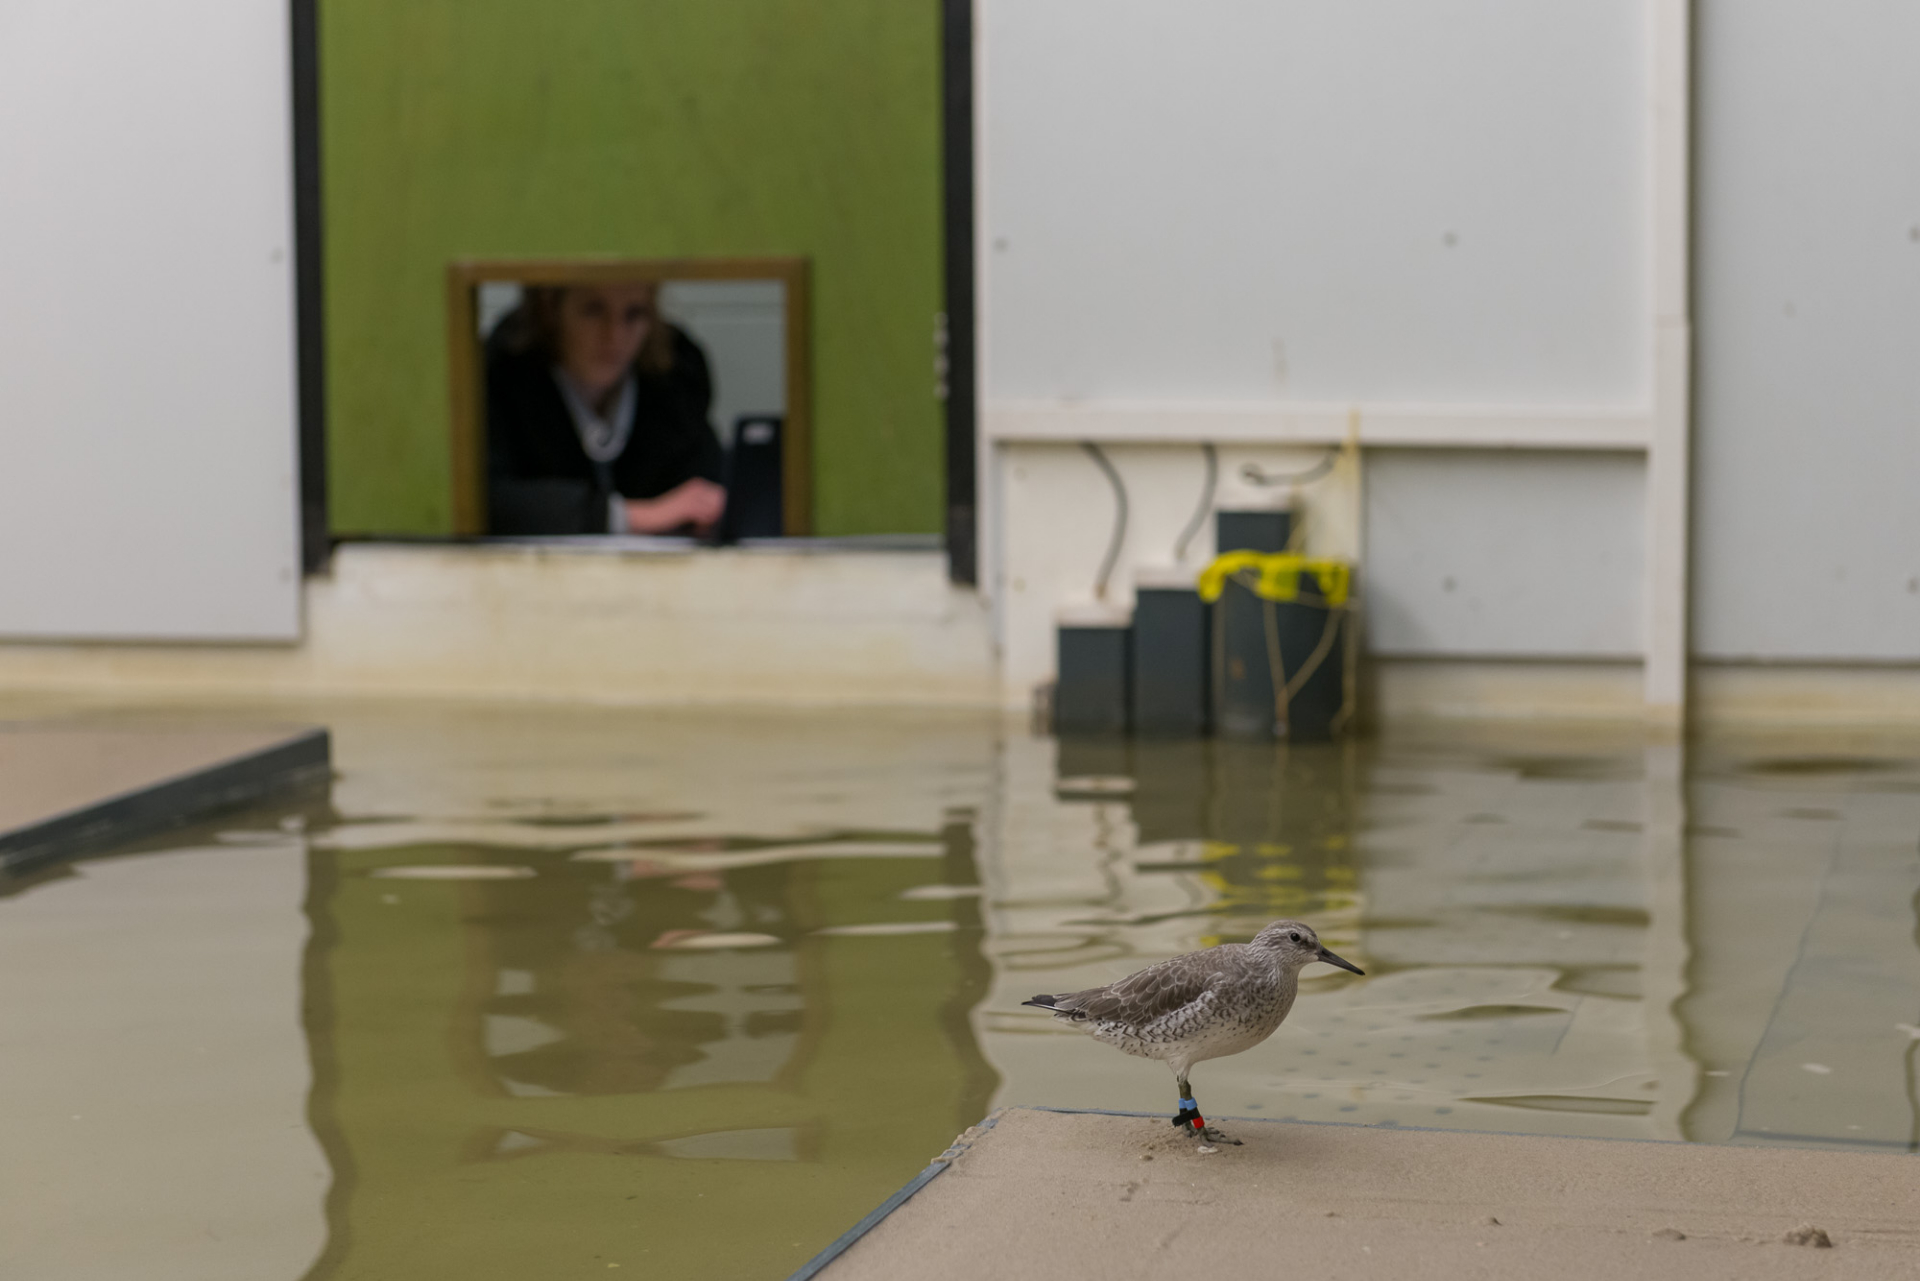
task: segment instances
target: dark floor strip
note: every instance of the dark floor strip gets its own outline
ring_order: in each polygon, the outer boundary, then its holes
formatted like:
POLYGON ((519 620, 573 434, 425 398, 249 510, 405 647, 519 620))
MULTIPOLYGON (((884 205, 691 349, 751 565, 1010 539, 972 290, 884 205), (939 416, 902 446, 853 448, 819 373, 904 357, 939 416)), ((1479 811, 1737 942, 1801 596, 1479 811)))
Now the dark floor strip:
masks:
POLYGON ((325 784, 331 770, 329 734, 323 729, 312 729, 257 752, 232 759, 191 774, 104 799, 97 804, 0 834, 0 872, 15 874, 50 863, 93 854, 229 810, 249 806, 325 784))

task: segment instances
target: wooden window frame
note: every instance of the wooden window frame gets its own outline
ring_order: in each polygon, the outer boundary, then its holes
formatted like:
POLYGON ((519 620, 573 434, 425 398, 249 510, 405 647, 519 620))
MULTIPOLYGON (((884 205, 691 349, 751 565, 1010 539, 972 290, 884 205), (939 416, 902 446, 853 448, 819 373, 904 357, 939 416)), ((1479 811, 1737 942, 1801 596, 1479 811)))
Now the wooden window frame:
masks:
POLYGON ((786 404, 782 443, 784 533, 792 538, 812 533, 812 476, 809 263, 804 257, 693 257, 641 259, 472 259, 449 263, 446 279, 451 421, 450 441, 454 532, 462 537, 486 534, 487 512, 482 340, 478 333, 477 288, 485 282, 512 282, 527 286, 542 286, 695 280, 779 280, 784 286, 784 343, 786 404))

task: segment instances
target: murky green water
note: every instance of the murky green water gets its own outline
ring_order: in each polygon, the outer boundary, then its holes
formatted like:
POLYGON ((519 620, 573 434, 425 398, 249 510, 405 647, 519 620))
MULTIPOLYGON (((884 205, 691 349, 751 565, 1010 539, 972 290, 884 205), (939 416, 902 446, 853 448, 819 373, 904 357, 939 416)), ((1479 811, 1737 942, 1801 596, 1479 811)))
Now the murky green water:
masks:
POLYGON ((992 1106, 1015 1103, 1170 1112, 1170 1074, 1059 1029, 1022 998, 1099 983, 1166 955, 1248 935, 1274 916, 1304 916, 1368 977, 1315 968, 1286 1027, 1258 1050, 1196 1068, 1193 1085, 1211 1114, 1721 1142, 1821 1143, 1910 1151, 1920 1144, 1914 1063, 1920 1036, 1920 740, 1736 739, 1686 751, 1601 735, 1512 730, 1404 733, 1375 744, 1281 750, 1224 744, 1053 744, 996 717, 362 706, 305 709, 334 727, 340 776, 327 807, 271 813, 19 886, 0 903, 0 962, 16 979, 0 1111, 9 1124, 0 1225, 34 1276, 484 1278, 628 1275, 778 1279, 835 1237, 992 1106))

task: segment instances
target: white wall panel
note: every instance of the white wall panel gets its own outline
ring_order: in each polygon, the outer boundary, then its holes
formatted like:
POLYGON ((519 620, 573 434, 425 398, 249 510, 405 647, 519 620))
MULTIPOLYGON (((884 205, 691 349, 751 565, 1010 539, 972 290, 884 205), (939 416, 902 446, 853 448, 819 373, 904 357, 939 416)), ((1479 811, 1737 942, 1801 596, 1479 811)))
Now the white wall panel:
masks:
MULTIPOLYGON (((1363 572, 1375 648, 1410 655, 1636 658, 1645 652, 1646 464, 1653 400, 1651 8, 1640 0, 1192 0, 982 0, 979 11, 982 409, 1001 466, 988 469, 988 541, 1010 688, 1050 668, 1050 609, 1086 593, 1082 563, 1098 553, 1106 506, 1097 476, 1067 450, 1049 456, 1040 439, 1231 440, 1236 450, 1342 438, 1353 425, 1366 445, 1496 445, 1509 418, 1527 444, 1568 446, 1547 425, 1568 421, 1620 430, 1620 452, 1581 447, 1548 453, 1369 448, 1363 572)), ((1143 449, 1114 456, 1145 478, 1178 469, 1143 449)))
POLYGON ((291 639, 298 633, 297 483, 293 349, 287 4, 274 0, 0 0, 0 636, 291 639))
POLYGON ((990 0, 982 5, 983 306, 986 402, 1062 399, 1225 401, 1332 400, 1639 405, 1649 396, 1645 12, 1634 0, 1188 0, 990 0))
POLYGON ((1370 649, 1387 655, 1422 655, 1619 658, 1639 655, 1643 648, 1645 533, 1645 461, 1636 455, 1380 451, 1370 455, 1367 464, 1364 589, 1370 649))
POLYGON ((1695 628, 1697 653, 1724 658, 1920 660, 1920 180, 1920 7, 1905 0, 1700 0, 1697 11, 1696 364, 1695 628))

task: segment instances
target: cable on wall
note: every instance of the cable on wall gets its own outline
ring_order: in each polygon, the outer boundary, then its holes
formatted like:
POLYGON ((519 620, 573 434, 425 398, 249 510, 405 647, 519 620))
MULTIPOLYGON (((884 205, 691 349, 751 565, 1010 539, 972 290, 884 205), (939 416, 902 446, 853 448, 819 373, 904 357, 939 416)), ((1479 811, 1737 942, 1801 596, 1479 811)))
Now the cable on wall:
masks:
POLYGON ((1082 441, 1081 447, 1102 471, 1113 489, 1115 497, 1115 516, 1113 530, 1095 580, 1094 595, 1097 600, 1104 600, 1112 571, 1117 561, 1125 536, 1129 513, 1128 496, 1122 479, 1102 449, 1092 441, 1082 441))
POLYGON ((1240 472, 1242 479, 1252 485, 1266 487, 1295 484, 1301 484, 1321 478, 1331 472, 1341 453, 1341 448, 1331 448, 1322 459, 1302 471, 1285 473, 1267 472, 1256 464, 1249 462, 1242 465, 1240 472))
POLYGON ((1218 478, 1218 460, 1216 448, 1212 442, 1202 442, 1201 446, 1205 462, 1205 477, 1199 502, 1192 516, 1177 540, 1174 551, 1174 560, 1176 564, 1184 562, 1188 545, 1201 528, 1212 509, 1218 478))

